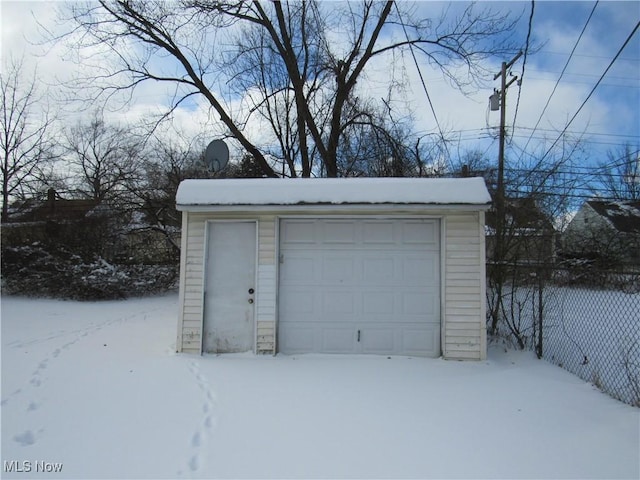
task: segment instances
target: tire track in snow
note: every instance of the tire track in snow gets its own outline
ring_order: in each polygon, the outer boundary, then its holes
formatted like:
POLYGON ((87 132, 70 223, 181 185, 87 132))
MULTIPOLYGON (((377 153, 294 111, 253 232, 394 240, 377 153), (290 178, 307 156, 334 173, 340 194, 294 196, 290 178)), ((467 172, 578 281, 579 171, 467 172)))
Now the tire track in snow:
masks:
MULTIPOLYGON (((39 361, 36 369, 32 372, 26 388, 18 388, 0 401, 0 405, 4 407, 15 397, 29 396, 29 400, 19 402, 26 407, 27 414, 37 411, 43 404, 37 400, 37 392, 46 382, 45 372, 51 362, 55 360, 71 347, 90 335, 97 333, 106 327, 142 316, 145 320, 148 314, 161 309, 157 308, 147 311, 139 312, 109 320, 83 328, 73 330, 44 338, 25 342, 15 341, 9 344, 13 348, 24 348, 34 344, 53 339, 72 336, 72 339, 61 345, 57 345, 55 349, 39 361)), ((23 446, 36 444, 38 435, 44 432, 44 428, 38 428, 35 433, 30 429, 12 436, 13 441, 23 446)))
MULTIPOLYGON (((216 400, 215 396, 208 382, 201 372, 199 363, 194 360, 189 365, 189 370, 195 379, 202 394, 203 400, 201 411, 202 413, 202 420, 199 425, 190 438, 190 445, 193 452, 190 457, 187 463, 187 469, 189 473, 194 474, 200 471, 203 466, 204 460, 203 453, 212 429, 215 428, 217 421, 214 415, 214 411, 216 400)), ((182 476, 183 472, 181 469, 176 475, 182 476)))

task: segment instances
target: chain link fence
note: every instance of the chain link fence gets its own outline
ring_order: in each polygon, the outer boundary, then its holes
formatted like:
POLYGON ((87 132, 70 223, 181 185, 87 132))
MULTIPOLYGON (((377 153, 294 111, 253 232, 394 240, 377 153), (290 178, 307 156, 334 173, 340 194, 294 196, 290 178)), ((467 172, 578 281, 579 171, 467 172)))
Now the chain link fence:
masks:
POLYGON ((524 340, 525 345, 535 351, 541 357, 592 383, 610 396, 628 404, 640 407, 640 273, 625 273, 555 268, 546 274, 544 280, 537 280, 506 289, 507 294, 505 314, 524 340))

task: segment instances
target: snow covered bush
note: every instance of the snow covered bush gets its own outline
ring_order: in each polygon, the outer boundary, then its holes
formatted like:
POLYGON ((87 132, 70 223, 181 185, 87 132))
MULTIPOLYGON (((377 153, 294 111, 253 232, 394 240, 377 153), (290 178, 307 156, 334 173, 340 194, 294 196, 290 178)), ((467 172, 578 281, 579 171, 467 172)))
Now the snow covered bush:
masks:
POLYGON ((79 256, 61 246, 44 246, 38 242, 28 246, 8 247, 2 249, 2 267, 3 290, 8 293, 82 300, 114 299, 149 294, 174 288, 178 271, 177 265, 120 265, 107 262, 104 258, 95 255, 87 259, 79 256))

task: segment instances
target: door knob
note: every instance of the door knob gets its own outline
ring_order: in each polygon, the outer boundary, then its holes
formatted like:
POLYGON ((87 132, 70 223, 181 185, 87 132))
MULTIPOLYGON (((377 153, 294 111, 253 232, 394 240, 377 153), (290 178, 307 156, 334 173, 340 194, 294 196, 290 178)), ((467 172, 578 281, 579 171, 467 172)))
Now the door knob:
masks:
POLYGON ((251 304, 255 303, 254 302, 254 301, 251 297, 249 300, 248 298, 248 303, 251 304))
POLYGON ((254 289, 252 288, 251 287, 248 291, 249 294, 254 294, 254 289))

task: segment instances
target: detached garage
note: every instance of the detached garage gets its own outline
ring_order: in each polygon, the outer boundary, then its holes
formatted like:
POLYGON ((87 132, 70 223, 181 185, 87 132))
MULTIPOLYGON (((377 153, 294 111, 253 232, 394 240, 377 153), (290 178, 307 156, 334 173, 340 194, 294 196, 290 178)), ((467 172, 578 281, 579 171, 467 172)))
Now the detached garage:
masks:
POLYGON ((260 354, 343 353, 425 356, 452 359, 484 359, 486 355, 484 213, 491 200, 482 179, 362 178, 354 179, 251 179, 185 180, 178 189, 177 206, 183 216, 177 351, 203 354, 253 351, 260 354))

